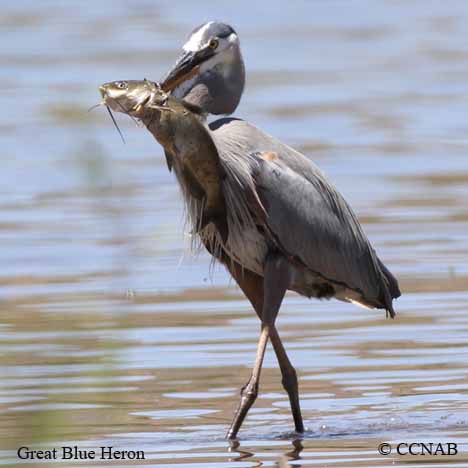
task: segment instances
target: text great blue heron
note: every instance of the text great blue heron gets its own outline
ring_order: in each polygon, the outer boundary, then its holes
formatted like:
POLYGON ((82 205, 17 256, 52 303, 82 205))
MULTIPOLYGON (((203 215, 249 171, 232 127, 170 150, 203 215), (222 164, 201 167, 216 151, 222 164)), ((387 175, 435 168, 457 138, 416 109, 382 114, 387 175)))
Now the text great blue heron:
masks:
MULTIPOLYGON (((293 290, 304 296, 320 298, 335 298, 373 308, 384 309, 394 318, 392 300, 400 295, 397 281, 376 255, 351 208, 318 168, 303 155, 245 121, 232 118, 221 118, 209 124, 210 133, 219 153, 220 162, 229 169, 225 186, 235 187, 238 197, 226 196, 227 212, 245 213, 243 220, 231 215, 228 219, 229 235, 225 244, 215 230, 221 250, 214 252, 202 231, 201 237, 207 247, 228 269, 253 306, 262 324, 256 359, 250 379, 241 392, 241 401, 226 437, 235 438, 248 411, 257 397, 260 374, 267 341, 271 341, 281 369, 283 385, 289 396, 296 432, 304 432, 300 407, 296 371, 289 360, 275 326, 275 321, 286 290, 293 290)), ((245 71, 237 34, 229 25, 210 21, 194 30, 183 47, 183 54, 161 84, 164 89, 211 114, 230 114, 236 109, 244 89, 245 71)), ((169 170, 174 166, 174 155, 166 151, 169 170)), ((184 190, 182 174, 176 174, 184 190)), ((189 210, 193 203, 185 196, 189 210)))

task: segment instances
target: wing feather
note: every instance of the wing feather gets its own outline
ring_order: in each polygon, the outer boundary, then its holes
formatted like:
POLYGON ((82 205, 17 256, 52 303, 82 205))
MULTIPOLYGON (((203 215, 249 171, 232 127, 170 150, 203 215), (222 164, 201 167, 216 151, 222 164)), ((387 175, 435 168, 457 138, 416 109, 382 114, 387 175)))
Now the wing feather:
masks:
POLYGON ((260 159, 254 175, 258 195, 267 213, 267 225, 274 238, 289 255, 298 259, 311 270, 324 278, 358 291, 377 304, 381 295, 381 274, 375 253, 363 233, 354 215, 342 197, 317 175, 311 181, 296 173, 279 161, 271 162, 260 159))

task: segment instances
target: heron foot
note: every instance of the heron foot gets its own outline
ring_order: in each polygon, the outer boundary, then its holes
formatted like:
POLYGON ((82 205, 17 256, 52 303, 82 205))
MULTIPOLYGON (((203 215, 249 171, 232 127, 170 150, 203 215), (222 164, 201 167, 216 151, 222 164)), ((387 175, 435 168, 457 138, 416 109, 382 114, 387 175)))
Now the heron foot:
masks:
POLYGON ((235 439, 242 423, 249 410, 257 398, 258 394, 258 388, 259 386, 257 381, 251 377, 245 386, 241 389, 240 393, 241 397, 239 405, 234 417, 230 428, 227 434, 226 438, 230 440, 235 439))

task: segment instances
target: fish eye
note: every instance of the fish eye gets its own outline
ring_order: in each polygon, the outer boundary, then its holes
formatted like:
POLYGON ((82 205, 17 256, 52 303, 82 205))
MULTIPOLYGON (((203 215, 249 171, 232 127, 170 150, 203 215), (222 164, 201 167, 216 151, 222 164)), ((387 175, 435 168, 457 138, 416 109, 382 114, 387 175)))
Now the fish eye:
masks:
POLYGON ((128 85, 126 81, 118 81, 120 82, 116 82, 116 84, 117 88, 122 89, 126 89, 128 85))
POLYGON ((210 48, 214 50, 219 46, 219 41, 217 39, 213 38, 212 38, 209 43, 208 45, 209 47, 210 48))

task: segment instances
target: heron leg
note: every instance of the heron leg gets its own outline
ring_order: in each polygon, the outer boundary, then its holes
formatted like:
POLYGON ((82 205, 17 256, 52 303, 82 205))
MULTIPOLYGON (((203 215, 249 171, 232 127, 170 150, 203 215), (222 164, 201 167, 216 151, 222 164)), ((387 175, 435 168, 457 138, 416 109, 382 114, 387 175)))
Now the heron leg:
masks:
POLYGON ((284 388, 288 394, 296 432, 300 433, 304 433, 304 426, 300 407, 298 382, 296 370, 291 363, 275 326, 272 326, 269 331, 269 335, 276 355, 279 363, 282 375, 282 383, 284 388))
POLYGON ((235 438, 246 416, 248 411, 254 402, 258 394, 258 388, 261 369, 270 331, 274 327, 274 323, 286 291, 290 281, 290 268, 286 260, 282 256, 271 253, 266 258, 264 267, 263 290, 263 305, 261 315, 262 324, 260 337, 257 350, 257 355, 252 374, 248 382, 241 392, 241 400, 238 407, 227 435, 228 440, 235 438))
MULTIPOLYGON (((304 431, 304 427, 300 407, 297 374, 288 357, 285 349, 275 326, 270 326, 269 334, 280 368, 282 375, 282 383, 289 397, 293 417, 295 425, 295 430, 300 433, 304 431)), ((243 269, 240 265, 227 259, 222 260, 239 286, 251 303, 259 318, 262 319, 264 292, 264 282, 262 277, 248 270, 243 269)))
POLYGON ((254 366, 250 379, 241 391, 241 399, 237 410, 235 414, 229 430, 227 434, 227 439, 232 439, 236 438, 237 434, 248 411, 253 404, 257 397, 260 374, 268 338, 268 326, 262 325, 262 328, 258 344, 256 360, 254 366))

